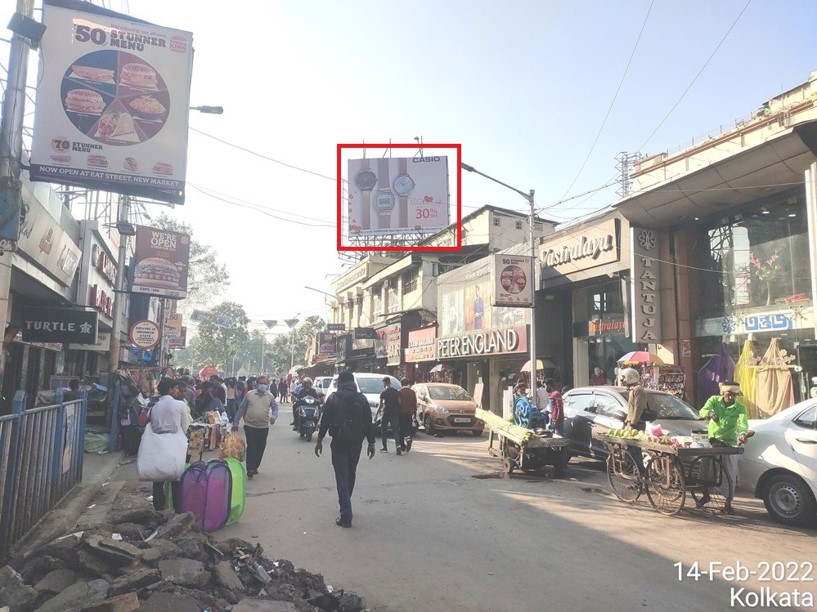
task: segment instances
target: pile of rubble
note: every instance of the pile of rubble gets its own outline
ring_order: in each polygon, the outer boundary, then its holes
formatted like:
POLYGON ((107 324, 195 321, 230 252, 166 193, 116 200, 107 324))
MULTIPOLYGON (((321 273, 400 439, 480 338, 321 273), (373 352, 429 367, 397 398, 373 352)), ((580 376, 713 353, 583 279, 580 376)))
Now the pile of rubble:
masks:
POLYGON ((42 547, 26 558, 0 568, 0 611, 5 604, 13 612, 63 612, 84 610, 90 612, 193 612, 229 610, 233 612, 275 611, 284 612, 328 610, 355 612, 366 610, 365 604, 358 596, 326 585, 322 576, 295 568, 289 560, 269 560, 261 547, 239 539, 216 541, 199 529, 193 515, 153 511, 142 483, 129 483, 119 494, 108 512, 105 523, 60 538, 42 547))

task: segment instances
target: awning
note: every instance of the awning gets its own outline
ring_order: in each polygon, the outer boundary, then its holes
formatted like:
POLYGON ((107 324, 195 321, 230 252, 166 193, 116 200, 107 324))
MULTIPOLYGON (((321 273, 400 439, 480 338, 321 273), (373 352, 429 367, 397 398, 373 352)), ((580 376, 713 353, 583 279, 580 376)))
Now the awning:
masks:
POLYGON ((722 211, 790 190, 804 181, 804 172, 817 158, 817 119, 799 124, 775 137, 695 171, 655 184, 646 190, 614 204, 631 222, 649 227, 671 226, 689 220, 722 211))

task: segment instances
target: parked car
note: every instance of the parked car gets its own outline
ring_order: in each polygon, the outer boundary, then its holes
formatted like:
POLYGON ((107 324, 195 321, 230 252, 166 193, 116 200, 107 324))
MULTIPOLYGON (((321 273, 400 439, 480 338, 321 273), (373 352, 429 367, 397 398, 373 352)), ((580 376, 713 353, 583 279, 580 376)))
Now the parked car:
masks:
POLYGON ((320 392, 322 392, 327 396, 333 377, 331 376, 317 376, 314 380, 314 388, 320 392))
POLYGON ((471 431, 474 436, 480 436, 484 428, 484 422, 476 417, 477 402, 461 387, 453 384, 439 383, 419 383, 412 387, 416 393, 418 406, 417 415, 418 421, 423 424, 427 434, 446 431, 471 431))
POLYGON ((817 434, 817 399, 812 398, 797 404, 765 420, 750 420, 749 428, 754 434, 745 442, 744 454, 740 457, 738 485, 752 492, 757 497, 762 499, 768 512, 776 521, 790 525, 813 524, 817 518, 817 434))
MULTIPOLYGON (((601 433, 609 430, 622 428, 627 415, 627 403, 629 391, 626 387, 607 386, 575 387, 564 395, 564 409, 565 415, 564 436, 570 439, 571 443, 569 450, 570 455, 579 455, 606 460, 608 453, 604 444, 592 438, 592 430, 601 433)), ((659 425, 671 435, 689 436, 695 431, 705 432, 708 424, 706 420, 700 418, 698 411, 682 400, 668 393, 647 389, 647 408, 642 415, 642 421, 649 421, 659 425)))
MULTIPOLYGON (((373 421, 374 421, 379 406, 380 394, 384 388, 382 380, 388 375, 380 373, 359 373, 355 372, 354 377, 358 390, 366 396, 371 410, 373 421)), ((336 374, 332 379, 328 389, 326 391, 326 399, 337 390, 337 381, 338 377, 336 374)), ((397 390, 401 389, 402 385, 398 379, 392 376, 388 376, 391 381, 391 386, 397 390)))

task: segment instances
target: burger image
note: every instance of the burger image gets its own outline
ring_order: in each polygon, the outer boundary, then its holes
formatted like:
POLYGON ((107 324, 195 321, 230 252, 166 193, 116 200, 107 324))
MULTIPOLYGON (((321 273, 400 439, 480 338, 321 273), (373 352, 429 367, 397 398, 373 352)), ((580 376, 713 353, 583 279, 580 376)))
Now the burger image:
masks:
POLYGON ((112 69, 108 69, 86 66, 76 65, 72 65, 73 74, 77 77, 82 79, 97 82, 113 82, 114 72, 112 69))
POLYGON ((94 91, 86 89, 74 89, 67 92, 65 103, 66 110, 74 112, 93 114, 98 114, 102 112, 105 106, 104 100, 100 94, 94 91))
POLYGON ((134 274, 134 284, 161 288, 176 289, 180 289, 180 275, 175 265, 168 260, 158 257, 151 257, 140 261, 137 263, 134 274))
POLYGON ((70 155, 50 155, 51 159, 56 163, 61 164, 66 164, 70 163, 71 157, 70 155))
POLYGON ((138 163, 136 159, 132 157, 128 157, 124 159, 123 167, 126 171, 133 172, 138 172, 138 163))
POLYGON ((120 73, 120 82, 122 85, 139 88, 157 89, 157 73, 153 68, 145 64, 137 63, 128 63, 123 66, 120 73))
POLYGON ((89 155, 87 159, 87 165, 90 167, 105 169, 109 168, 108 167, 108 161, 106 157, 102 155, 98 155, 89 155))
POLYGON ((512 294, 519 293, 527 286, 527 279, 525 271, 520 266, 512 265, 504 268, 500 275, 500 284, 505 291, 512 294))

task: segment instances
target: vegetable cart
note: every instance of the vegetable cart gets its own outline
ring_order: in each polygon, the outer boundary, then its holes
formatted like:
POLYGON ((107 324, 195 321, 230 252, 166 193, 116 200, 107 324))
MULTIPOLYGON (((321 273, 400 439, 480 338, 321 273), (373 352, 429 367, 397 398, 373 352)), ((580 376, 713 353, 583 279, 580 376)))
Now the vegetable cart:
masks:
POLYGON ((680 447, 633 438, 624 438, 600 434, 594 431, 593 438, 602 442, 608 448, 607 475, 613 492, 622 502, 633 503, 645 492, 651 505, 659 512, 669 515, 677 514, 684 506, 688 492, 696 503, 708 494, 707 510, 723 510, 726 504, 729 489, 732 484, 723 462, 723 456, 743 454, 743 446, 704 447, 680 447), (639 470, 632 449, 639 449, 646 457, 645 465, 639 470))
POLYGON ((538 471, 548 465, 554 466, 556 474, 560 474, 568 461, 567 449, 570 441, 546 430, 531 430, 512 424, 487 410, 477 409, 476 416, 490 426, 488 441, 488 448, 490 455, 502 458, 503 474, 510 475, 515 468, 527 473, 538 471))

